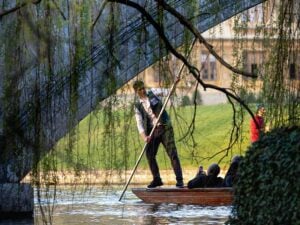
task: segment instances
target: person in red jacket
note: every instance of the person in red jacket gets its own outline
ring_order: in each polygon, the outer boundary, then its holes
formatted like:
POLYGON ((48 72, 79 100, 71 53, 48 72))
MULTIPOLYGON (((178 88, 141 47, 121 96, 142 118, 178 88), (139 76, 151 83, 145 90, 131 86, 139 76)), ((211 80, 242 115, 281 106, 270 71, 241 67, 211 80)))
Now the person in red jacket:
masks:
POLYGON ((261 104, 257 106, 257 110, 255 115, 253 120, 253 117, 250 121, 250 137, 251 143, 253 143, 259 140, 260 134, 260 133, 265 131, 265 125, 264 116, 266 112, 264 105, 261 104), (255 123, 256 120, 257 124, 255 123), (255 118, 255 121, 254 120, 255 118))

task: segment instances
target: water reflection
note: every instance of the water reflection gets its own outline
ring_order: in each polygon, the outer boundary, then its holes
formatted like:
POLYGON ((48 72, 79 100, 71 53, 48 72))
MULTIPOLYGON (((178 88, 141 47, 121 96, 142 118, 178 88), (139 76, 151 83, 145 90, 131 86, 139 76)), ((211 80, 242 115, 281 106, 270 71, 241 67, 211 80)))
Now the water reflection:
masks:
POLYGON ((58 187, 47 190, 41 190, 41 200, 35 199, 35 211, 34 222, 25 220, 13 221, 1 221, 0 225, 33 225, 42 224, 65 225, 71 224, 74 225, 100 225, 145 225, 168 224, 176 225, 177 224, 201 224, 205 225, 218 224, 224 224, 230 213, 230 207, 205 207, 190 205, 164 204, 147 204, 139 200, 129 189, 124 197, 122 202, 117 201, 120 196, 122 187, 106 187, 106 188, 95 186, 86 187, 72 186, 67 187, 58 187), (49 215, 53 210, 51 218, 49 215))

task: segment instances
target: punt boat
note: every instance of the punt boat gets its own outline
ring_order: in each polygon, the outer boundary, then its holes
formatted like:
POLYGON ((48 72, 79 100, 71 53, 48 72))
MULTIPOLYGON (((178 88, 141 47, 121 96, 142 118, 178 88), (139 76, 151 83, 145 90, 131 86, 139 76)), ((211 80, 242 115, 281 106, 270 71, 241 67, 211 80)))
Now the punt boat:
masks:
POLYGON ((135 195, 146 203, 165 203, 186 204, 190 204, 206 206, 224 206, 231 205, 233 200, 233 188, 200 188, 188 189, 187 187, 181 188, 163 188, 157 187, 159 188, 132 188, 132 191, 135 195))

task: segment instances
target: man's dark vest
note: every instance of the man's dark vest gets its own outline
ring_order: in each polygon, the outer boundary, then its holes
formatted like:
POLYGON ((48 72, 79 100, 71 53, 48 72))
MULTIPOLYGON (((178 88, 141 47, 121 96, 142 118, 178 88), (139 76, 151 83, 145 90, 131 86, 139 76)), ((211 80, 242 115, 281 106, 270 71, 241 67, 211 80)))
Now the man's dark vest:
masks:
MULTIPOLYGON (((162 108, 162 103, 160 99, 151 91, 150 90, 147 94, 150 104, 150 106, 155 116, 158 117, 159 114, 162 108)), ((135 107, 138 109, 142 116, 143 121, 143 125, 147 135, 150 134, 152 128, 151 119, 150 119, 141 102, 139 102, 135 104, 135 107)), ((164 110, 159 121, 162 124, 168 124, 170 121, 169 117, 166 111, 164 110)))

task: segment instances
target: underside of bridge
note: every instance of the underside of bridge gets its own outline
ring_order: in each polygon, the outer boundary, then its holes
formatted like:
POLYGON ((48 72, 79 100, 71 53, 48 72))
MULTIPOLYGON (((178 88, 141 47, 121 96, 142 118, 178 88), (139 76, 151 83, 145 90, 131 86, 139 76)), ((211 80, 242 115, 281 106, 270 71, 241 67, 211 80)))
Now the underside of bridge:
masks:
MULTIPOLYGON (((28 185, 19 182, 31 171, 35 163, 53 147, 57 141, 73 128, 81 120, 96 108, 97 104, 109 96, 146 68, 156 62, 159 56, 166 54, 166 49, 160 45, 159 35, 151 23, 135 9, 124 4, 120 4, 118 8, 120 17, 117 28, 109 33, 106 29, 110 19, 110 4, 103 5, 102 19, 95 23, 91 49, 85 57, 73 62, 69 62, 70 50, 67 45, 62 42, 53 48, 64 48, 64 55, 57 56, 51 61, 44 62, 38 59, 41 53, 38 45, 24 41, 23 45, 16 45, 8 39, 2 45, 3 53, 0 57, 1 66, 0 71, 0 94, 1 98, 0 113, 0 147, 1 151, 0 172, 0 215, 4 216, 10 213, 31 214, 33 210, 33 190, 28 185), (17 51, 21 52, 13 65, 5 65, 6 58, 14 56, 17 51), (27 60, 26 68, 11 69, 19 66, 21 60, 27 60), (140 30, 144 30, 148 37, 140 38, 140 30), (112 58, 111 49, 118 53, 116 58, 112 58), (118 67, 113 64, 113 60, 118 61, 118 67), (16 73, 8 73, 12 70, 16 73), (80 75, 74 78, 74 74, 80 75)), ((262 0, 237 0, 233 1, 217 0, 200 0, 193 6, 195 10, 190 14, 191 1, 185 0, 166 1, 187 19, 193 23, 200 33, 205 31, 235 15, 256 5, 263 2, 262 0)), ((180 47, 185 41, 186 29, 178 20, 168 12, 164 10, 164 33, 174 48, 180 47)), ((0 33, 5 32, 13 36, 18 28, 19 12, 13 12, 1 18, 0 33)), ((34 42, 47 37, 40 33, 33 23, 39 21, 41 17, 38 12, 31 16, 28 26, 35 34, 34 42)), ((137 1, 156 21, 158 17, 155 0, 147 4, 137 1)), ((68 26, 59 28, 61 40, 68 39, 68 26)), ((20 10, 23 14, 40 6, 29 4, 20 10)), ((6 10, 16 7, 12 2, 6 5, 6 10)), ((72 23, 76 27, 76 20, 72 23)))

